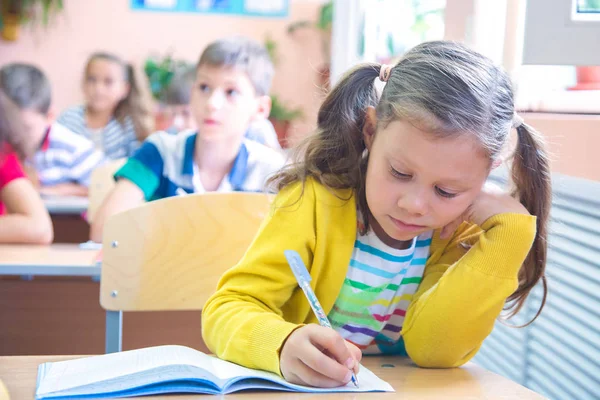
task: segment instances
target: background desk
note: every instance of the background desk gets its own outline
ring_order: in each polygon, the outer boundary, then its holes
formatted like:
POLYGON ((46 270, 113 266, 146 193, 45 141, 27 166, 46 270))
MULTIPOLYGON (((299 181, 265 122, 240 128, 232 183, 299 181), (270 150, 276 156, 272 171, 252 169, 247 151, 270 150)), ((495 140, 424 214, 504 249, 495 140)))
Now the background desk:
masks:
MULTIPOLYGON (((51 245, 53 246, 0 245, 0 355, 69 354, 104 354, 105 313, 99 304, 99 283, 91 278, 100 274, 100 267, 96 261, 98 256, 98 250, 83 250, 74 244, 51 245), (34 276, 28 280, 21 277, 34 276)), ((197 311, 179 312, 131 312, 126 314, 124 320, 123 349, 129 349, 164 344, 180 344, 207 351, 201 338, 201 313, 197 311)))
MULTIPOLYGON (((361 399, 378 398, 410 400, 414 399, 425 400, 434 399, 455 400, 486 399, 517 399, 521 400, 536 399, 543 399, 543 397, 509 380, 470 363, 461 368, 441 370, 422 369, 412 366, 409 360, 404 358, 375 356, 363 358, 363 364, 394 387, 397 393, 376 393, 360 394, 361 399)), ((38 364, 45 362, 66 360, 73 357, 31 356, 33 357, 0 357, 0 379, 4 381, 12 399, 34 399, 38 364)), ((323 396, 317 395, 280 392, 256 392, 252 393, 239 393, 230 396, 242 399, 246 398, 259 400, 267 397, 271 399, 292 400, 318 398, 357 399, 357 393, 328 394, 323 396)), ((177 400, 199 399, 199 395, 181 395, 176 397, 177 400)), ((175 399, 171 396, 145 396, 147 400, 168 399, 175 399)))
POLYGON ((98 262, 99 250, 86 250, 80 249, 78 245, 72 244, 57 244, 50 246, 24 245, 0 245, 0 275, 15 275, 19 276, 28 275, 59 276, 87 276, 91 277, 100 275, 100 266, 98 262))
POLYGON ((87 197, 69 196, 62 197, 52 196, 43 198, 44 203, 51 216, 54 228, 54 243, 79 243, 87 241, 89 237, 89 225, 82 215, 88 210, 89 201, 87 197))
POLYGON ((88 197, 72 196, 49 196, 43 198, 44 203, 49 213, 56 215, 79 215, 87 211, 89 203, 88 197))

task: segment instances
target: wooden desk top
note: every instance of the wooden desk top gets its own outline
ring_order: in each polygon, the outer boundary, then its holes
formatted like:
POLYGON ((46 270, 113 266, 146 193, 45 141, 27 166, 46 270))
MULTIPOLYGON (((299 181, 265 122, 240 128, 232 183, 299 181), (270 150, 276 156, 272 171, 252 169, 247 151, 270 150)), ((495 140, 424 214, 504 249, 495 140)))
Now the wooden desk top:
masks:
POLYGON ((46 275, 79 276, 98 276, 100 273, 100 267, 98 263, 99 250, 88 250, 82 249, 76 244, 57 244, 49 246, 37 245, 0 245, 0 275, 46 275))
MULTIPOLYGON (((544 397, 505 378, 488 371, 470 362, 461 368, 441 370, 415 368, 408 359, 395 357, 365 356, 362 363, 377 375, 391 384, 397 392, 393 393, 360 393, 361 399, 381 397, 390 399, 449 400, 493 399, 500 400, 517 399, 521 400, 534 399, 544 399, 544 397)), ((34 399, 38 365, 45 362, 51 362, 77 358, 77 356, 0 356, 0 380, 4 381, 11 399, 34 399)), ((260 399, 268 397, 286 400, 294 400, 314 398, 325 399, 321 395, 280 392, 260 392, 246 393, 242 392, 224 397, 230 397, 260 399)), ((357 399, 357 393, 324 394, 328 398, 335 397, 339 399, 357 399)), ((175 397, 158 395, 143 397, 147 400, 175 399, 175 397)), ((176 400, 199 399, 199 395, 177 395, 176 400)))

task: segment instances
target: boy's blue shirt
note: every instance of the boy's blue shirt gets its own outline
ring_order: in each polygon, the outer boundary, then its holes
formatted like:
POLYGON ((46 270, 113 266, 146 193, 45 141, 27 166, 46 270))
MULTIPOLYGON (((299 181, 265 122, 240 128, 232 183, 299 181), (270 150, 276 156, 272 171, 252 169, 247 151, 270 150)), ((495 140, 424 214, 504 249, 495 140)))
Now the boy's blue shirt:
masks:
MULTIPOLYGON (((188 193, 194 193, 199 191, 198 184, 194 185, 194 156, 197 133, 194 129, 174 135, 164 132, 158 132, 150 136, 126 163, 115 175, 115 179, 126 178, 135 184, 142 190, 147 201, 188 193)), ((216 191, 251 191, 256 192, 265 190, 264 186, 266 179, 286 164, 283 154, 253 141, 244 139, 233 164, 232 168, 216 191)))

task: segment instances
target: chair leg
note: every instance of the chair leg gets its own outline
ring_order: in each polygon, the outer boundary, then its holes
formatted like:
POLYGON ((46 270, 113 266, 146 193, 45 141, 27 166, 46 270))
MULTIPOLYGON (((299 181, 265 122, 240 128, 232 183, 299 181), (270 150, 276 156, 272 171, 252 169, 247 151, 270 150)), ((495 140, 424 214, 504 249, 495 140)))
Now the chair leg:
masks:
POLYGON ((105 344, 105 350, 107 354, 122 351, 122 326, 123 328, 122 318, 123 316, 122 311, 108 311, 107 309, 106 314, 105 344))

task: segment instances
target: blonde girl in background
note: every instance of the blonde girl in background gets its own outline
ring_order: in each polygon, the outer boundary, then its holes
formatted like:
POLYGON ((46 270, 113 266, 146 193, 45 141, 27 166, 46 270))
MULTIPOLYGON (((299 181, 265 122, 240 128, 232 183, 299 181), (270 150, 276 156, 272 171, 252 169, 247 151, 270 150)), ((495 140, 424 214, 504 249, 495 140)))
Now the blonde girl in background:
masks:
POLYGON ((85 136, 94 142, 97 148, 105 153, 108 158, 117 159, 131 156, 152 130, 150 114, 140 92, 134 69, 115 54, 99 52, 93 54, 89 59, 86 65, 84 78, 82 87, 85 98, 85 104, 72 107, 63 112, 58 118, 58 122, 73 131, 85 136))

